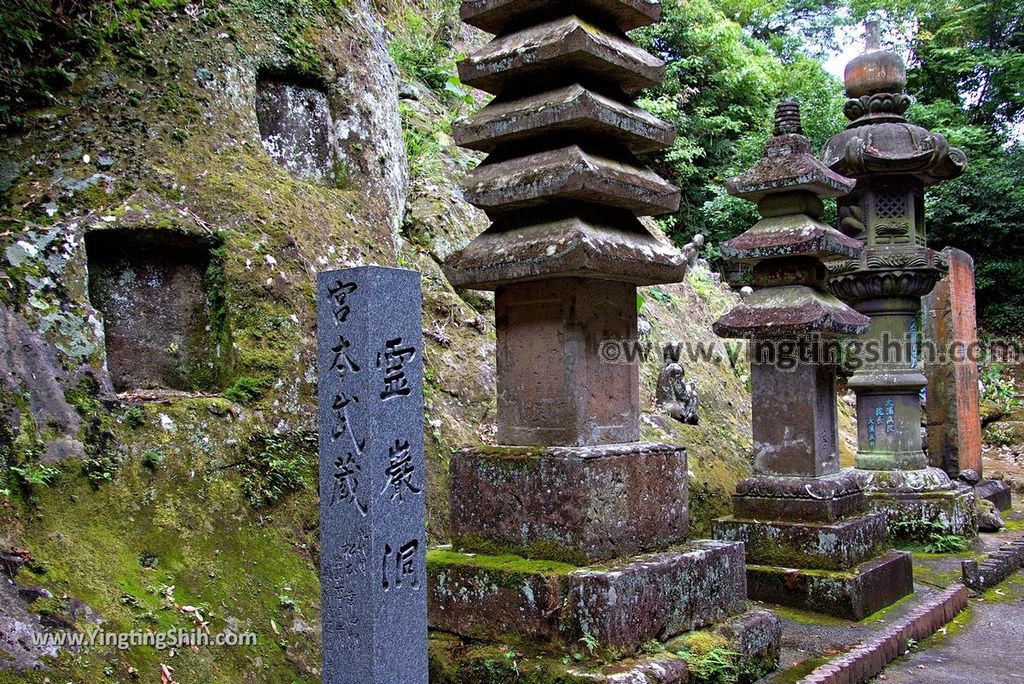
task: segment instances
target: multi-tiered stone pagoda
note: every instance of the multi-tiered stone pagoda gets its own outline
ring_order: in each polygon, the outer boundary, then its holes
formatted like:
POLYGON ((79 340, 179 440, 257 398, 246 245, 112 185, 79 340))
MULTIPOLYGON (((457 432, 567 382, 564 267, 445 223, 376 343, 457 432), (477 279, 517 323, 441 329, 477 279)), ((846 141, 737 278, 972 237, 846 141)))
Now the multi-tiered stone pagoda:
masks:
MULTIPOLYGON (((634 106, 630 95, 660 82, 664 64, 629 40, 626 31, 658 20, 661 4, 652 0, 469 0, 461 6, 464 20, 497 36, 458 66, 463 82, 496 95, 490 104, 455 130, 458 144, 489 154, 465 182, 466 200, 486 211, 493 225, 448 261, 444 270, 455 287, 495 291, 498 380, 498 446, 476 446, 457 453, 451 462, 451 526, 454 547, 430 554, 430 619, 433 629, 463 638, 541 645, 549 652, 579 652, 581 639, 595 647, 629 655, 651 639, 665 641, 692 630, 714 627, 729 637, 732 648, 753 659, 753 668, 775 666, 780 625, 770 612, 748 611, 742 543, 714 541, 688 542, 688 476, 686 450, 678 446, 638 442, 640 409, 638 365, 605 363, 598 351, 603 342, 637 342, 637 286, 681 281, 686 270, 686 256, 652 235, 637 217, 673 212, 680 202, 680 191, 645 166, 635 155, 670 145, 674 128, 634 106)), ((631 663, 636 672, 676 682, 686 664, 674 656, 662 655, 631 663)))
POLYGON ((828 169, 813 156, 810 142, 803 134, 798 103, 790 101, 778 105, 774 137, 769 140, 762 158, 752 169, 727 183, 728 193, 756 203, 763 218, 747 232, 721 245, 725 257, 752 267, 755 292, 714 324, 718 336, 751 339, 752 420, 755 475, 739 483, 734 500, 735 516, 716 521, 715 537, 746 544, 749 589, 752 598, 819 611, 858 620, 914 591, 910 554, 888 550, 885 515, 866 512, 865 498, 857 479, 839 464, 836 389, 837 342, 843 336, 865 333, 871 321, 826 292, 827 271, 823 262, 860 256, 862 243, 821 222, 824 199, 846 196, 856 183, 828 169))

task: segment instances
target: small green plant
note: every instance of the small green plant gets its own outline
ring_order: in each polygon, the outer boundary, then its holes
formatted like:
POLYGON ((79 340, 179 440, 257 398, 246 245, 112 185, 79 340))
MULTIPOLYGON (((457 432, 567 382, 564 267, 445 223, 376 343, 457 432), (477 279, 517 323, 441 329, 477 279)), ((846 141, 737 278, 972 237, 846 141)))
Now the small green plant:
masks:
POLYGON ((28 463, 24 465, 11 467, 11 471, 16 477, 21 485, 29 489, 38 487, 43 488, 48 487, 60 476, 60 471, 53 467, 38 463, 28 463))
POLYGON ((124 413, 124 421, 126 425, 135 429, 140 428, 144 425, 145 419, 145 415, 143 411, 140 407, 131 407, 124 413))
POLYGON ((142 465, 151 471, 155 471, 163 464, 165 457, 161 451, 157 449, 149 449, 144 452, 142 456, 142 465))
POLYGON ((315 462, 318 448, 318 438, 316 432, 309 430, 301 430, 283 434, 277 434, 262 432, 252 435, 247 442, 243 459, 236 465, 243 476, 243 491, 252 506, 258 508, 271 505, 287 494, 305 487, 309 462, 315 462))
POLYGON ((589 633, 585 633, 579 640, 579 642, 583 643, 589 654, 594 655, 599 646, 599 641, 596 636, 589 633))
POLYGON ((931 520, 900 520, 891 522, 890 526, 893 536, 908 540, 921 546, 925 552, 937 554, 948 553, 959 553, 969 549, 969 542, 964 538, 958 535, 948 534, 942 524, 931 520))
POLYGON ((992 363, 981 368, 981 378, 984 390, 982 395, 982 399, 993 403, 1000 407, 1002 413, 1006 414, 1018 407, 1020 402, 1016 397, 1017 389, 1012 379, 1004 375, 1004 368, 1002 364, 992 363))
POLYGON ((243 376, 236 379, 223 393, 225 398, 235 403, 244 404, 251 403, 261 398, 274 383, 274 377, 267 375, 257 377, 243 376))
POLYGON ((741 679, 744 673, 741 654, 724 648, 715 648, 701 655, 688 650, 677 651, 677 655, 684 660, 694 677, 697 684, 737 684, 741 679))

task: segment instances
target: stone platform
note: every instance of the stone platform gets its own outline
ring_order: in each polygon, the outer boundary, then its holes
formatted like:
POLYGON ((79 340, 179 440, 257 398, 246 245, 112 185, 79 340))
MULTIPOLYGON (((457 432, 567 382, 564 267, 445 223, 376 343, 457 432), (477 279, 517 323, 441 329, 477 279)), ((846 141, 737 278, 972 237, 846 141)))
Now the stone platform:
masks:
POLYGON ((428 597, 431 628, 467 638, 553 647, 571 651, 586 634, 602 646, 630 654, 652 639, 662 641, 730 619, 746 610, 746 582, 743 544, 714 541, 696 541, 669 550, 582 568, 556 562, 527 560, 514 556, 485 556, 455 552, 444 546, 428 553, 428 597))
POLYGON ((864 490, 869 509, 886 515, 889 525, 890 537, 910 543, 928 541, 929 534, 940 531, 944 534, 973 538, 977 536, 978 526, 974 490, 951 481, 943 471, 933 468, 923 470, 903 471, 886 471, 854 470, 864 490))
POLYGON ((887 554, 873 559, 845 571, 795 569, 751 564, 747 566, 748 591, 750 598, 853 620, 859 620, 914 592, 911 556, 907 552, 892 551, 887 554))
POLYGON ((741 684, 751 684, 777 668, 781 649, 781 621, 767 610, 753 609, 706 630, 693 632, 665 642, 648 642, 645 653, 625 658, 606 651, 590 652, 584 644, 576 643, 570 655, 558 656, 503 646, 491 646, 464 640, 442 632, 432 632, 430 639, 430 684, 504 684, 509 681, 544 684, 688 684, 696 679, 701 663, 725 654, 736 666, 741 684))

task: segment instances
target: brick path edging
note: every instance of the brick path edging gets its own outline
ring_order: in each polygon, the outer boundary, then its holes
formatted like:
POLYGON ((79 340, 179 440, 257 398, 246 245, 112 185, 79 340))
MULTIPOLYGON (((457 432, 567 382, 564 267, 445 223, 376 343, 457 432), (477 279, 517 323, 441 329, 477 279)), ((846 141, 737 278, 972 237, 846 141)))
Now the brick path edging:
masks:
POLYGON ((802 680, 799 684, 861 684, 880 674, 885 666, 907 651, 909 640, 919 641, 933 634, 959 614, 968 603, 968 588, 961 584, 956 584, 930 599, 887 628, 880 635, 873 637, 862 645, 818 668, 802 680))
POLYGON ((964 584, 976 591, 981 592, 1000 583, 1016 571, 1024 566, 1024 536, 1002 545, 999 549, 988 555, 980 564, 973 560, 966 560, 962 562, 962 572, 964 584))

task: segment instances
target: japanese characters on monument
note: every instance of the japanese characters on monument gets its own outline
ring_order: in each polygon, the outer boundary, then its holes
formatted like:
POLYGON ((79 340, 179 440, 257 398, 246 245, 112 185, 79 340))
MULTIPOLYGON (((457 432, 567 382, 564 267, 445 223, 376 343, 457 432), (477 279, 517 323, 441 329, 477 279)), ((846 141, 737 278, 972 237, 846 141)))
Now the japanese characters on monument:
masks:
POLYGON ((421 293, 418 272, 370 266, 321 273, 318 280, 318 381, 320 437, 320 512, 324 684, 427 684, 427 615, 425 563, 425 478, 423 448, 421 293))

